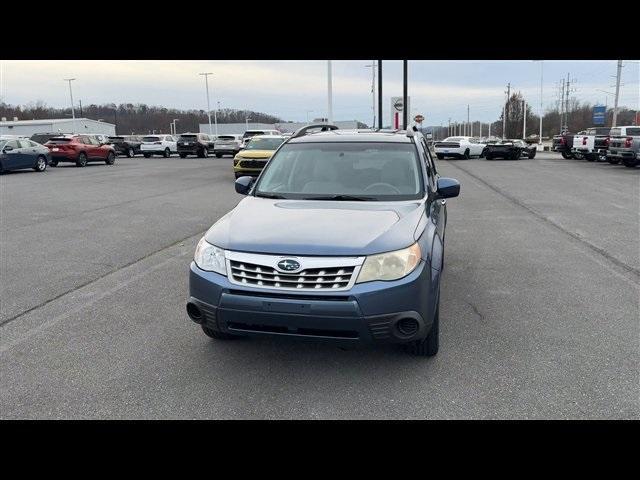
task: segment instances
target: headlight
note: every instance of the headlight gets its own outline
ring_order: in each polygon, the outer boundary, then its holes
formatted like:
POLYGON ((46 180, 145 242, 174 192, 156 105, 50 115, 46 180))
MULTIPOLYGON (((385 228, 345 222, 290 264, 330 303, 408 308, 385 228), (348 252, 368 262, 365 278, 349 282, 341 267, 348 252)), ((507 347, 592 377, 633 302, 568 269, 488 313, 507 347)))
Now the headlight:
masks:
POLYGON ((198 267, 203 270, 216 272, 226 276, 226 268, 225 251, 207 242, 204 237, 198 242, 194 256, 194 260, 198 267))
POLYGON ((413 271, 419 263, 421 258, 421 253, 420 248, 416 242, 409 247, 401 250, 366 257, 356 283, 360 283, 377 280, 395 280, 404 277, 413 271))

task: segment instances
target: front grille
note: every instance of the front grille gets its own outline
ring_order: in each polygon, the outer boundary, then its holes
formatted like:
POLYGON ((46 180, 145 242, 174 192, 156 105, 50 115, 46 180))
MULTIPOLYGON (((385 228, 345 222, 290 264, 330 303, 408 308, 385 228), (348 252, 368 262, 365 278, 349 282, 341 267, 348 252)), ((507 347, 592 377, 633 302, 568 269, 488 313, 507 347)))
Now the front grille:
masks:
POLYGON ((251 160, 241 160, 240 163, 240 167, 249 168, 262 168, 266 165, 266 161, 251 160))
POLYGON ((267 266, 238 261, 230 261, 231 275, 236 282, 246 285, 270 288, 305 289, 331 289, 346 288, 350 283, 355 270, 355 266, 306 269, 296 273, 284 273, 267 266))

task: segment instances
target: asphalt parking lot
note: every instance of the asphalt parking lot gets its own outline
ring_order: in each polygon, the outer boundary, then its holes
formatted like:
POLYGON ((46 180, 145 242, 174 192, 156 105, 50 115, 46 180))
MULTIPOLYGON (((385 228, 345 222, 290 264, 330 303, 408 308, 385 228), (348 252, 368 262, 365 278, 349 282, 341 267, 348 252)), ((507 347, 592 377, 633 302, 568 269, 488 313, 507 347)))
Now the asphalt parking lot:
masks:
POLYGON ((445 418, 640 418, 640 220, 640 169, 561 158, 559 154, 545 152, 528 161, 439 160, 439 172, 462 182, 461 197, 448 201, 449 215, 441 305, 441 343, 439 355, 429 359, 412 357, 392 346, 343 349, 329 344, 262 339, 215 342, 185 316, 188 266, 200 234, 241 199, 234 191, 231 158, 118 158, 114 167, 94 163, 83 169, 67 164, 40 174, 28 171, 0 175, 0 418, 288 418, 305 419, 394 418, 436 419, 445 418))

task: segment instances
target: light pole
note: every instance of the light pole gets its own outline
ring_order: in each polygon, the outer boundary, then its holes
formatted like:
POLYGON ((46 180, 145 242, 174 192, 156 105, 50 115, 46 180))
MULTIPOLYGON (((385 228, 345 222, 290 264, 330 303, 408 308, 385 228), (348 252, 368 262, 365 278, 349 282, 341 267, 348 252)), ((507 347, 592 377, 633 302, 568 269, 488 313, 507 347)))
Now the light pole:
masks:
POLYGON ((212 72, 207 72, 203 73, 198 74, 205 77, 206 92, 207 104, 207 111, 209 126, 209 134, 212 135, 212 124, 211 120, 210 101, 209 97, 208 78, 209 75, 212 75, 212 72))
POLYGON ((245 119, 246 125, 246 130, 249 130, 249 123, 248 123, 251 119, 250 117, 246 117, 245 119))
POLYGON ((307 110, 306 113, 306 122, 308 126, 309 123, 309 113, 311 113, 314 111, 312 110, 307 110))
POLYGON ((176 122, 180 120, 178 119, 173 119, 172 123, 173 125, 173 134, 176 135, 177 135, 177 127, 176 122))
POLYGON ((71 82, 77 79, 73 78, 67 78, 69 79, 64 79, 64 81, 67 81, 69 85, 69 89, 70 95, 72 115, 73 127, 73 133, 76 133, 76 128, 75 115, 73 98, 72 91, 71 82))
POLYGON ((328 97, 328 115, 327 119, 329 124, 333 123, 333 118, 332 95, 332 67, 331 60, 328 60, 327 67, 327 75, 328 97))
POLYGON ((375 81, 376 69, 377 65, 374 60, 373 63, 365 66, 365 68, 371 68, 372 72, 372 84, 371 88, 372 98, 372 109, 373 119, 372 128, 375 128, 376 118, 376 111, 375 106, 376 102, 375 87, 375 81))
POLYGON ((539 115, 540 119, 539 132, 539 145, 542 146, 542 132, 543 110, 543 62, 541 59, 540 64, 541 68, 540 69, 540 108, 539 115))

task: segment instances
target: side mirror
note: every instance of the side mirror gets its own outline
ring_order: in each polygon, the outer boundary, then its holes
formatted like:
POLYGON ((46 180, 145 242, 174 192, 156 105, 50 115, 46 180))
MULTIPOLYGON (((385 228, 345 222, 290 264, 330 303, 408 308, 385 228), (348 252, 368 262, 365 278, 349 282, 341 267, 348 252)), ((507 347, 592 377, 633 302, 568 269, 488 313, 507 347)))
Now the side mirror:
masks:
POLYGON ((238 178, 235 182, 235 188, 236 192, 243 195, 247 195, 250 190, 254 180, 252 176, 244 176, 238 178))
POLYGON ((442 177, 437 180, 437 198, 451 198, 459 196, 460 187, 460 183, 456 180, 451 178, 442 177))

